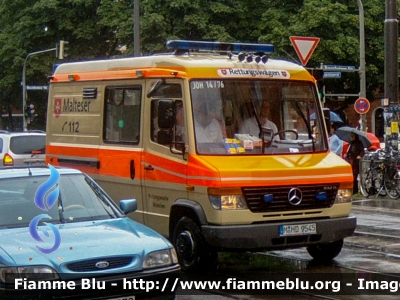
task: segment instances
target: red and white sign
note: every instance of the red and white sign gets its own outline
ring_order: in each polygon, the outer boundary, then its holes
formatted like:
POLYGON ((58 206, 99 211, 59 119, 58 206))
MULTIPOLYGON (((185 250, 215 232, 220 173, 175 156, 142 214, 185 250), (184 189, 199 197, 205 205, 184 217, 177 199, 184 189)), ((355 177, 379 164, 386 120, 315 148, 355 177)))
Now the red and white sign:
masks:
POLYGON ((359 98, 355 101, 354 106, 354 108, 357 113, 361 114, 365 114, 369 111, 370 107, 370 102, 365 98, 359 98))
POLYGON ((54 113, 57 118, 59 117, 61 113, 62 99, 60 98, 55 98, 54 101, 54 113))
POLYGON ((305 66, 307 63, 318 44, 320 40, 320 38, 311 37, 307 37, 291 36, 290 39, 293 46, 303 66, 305 66))

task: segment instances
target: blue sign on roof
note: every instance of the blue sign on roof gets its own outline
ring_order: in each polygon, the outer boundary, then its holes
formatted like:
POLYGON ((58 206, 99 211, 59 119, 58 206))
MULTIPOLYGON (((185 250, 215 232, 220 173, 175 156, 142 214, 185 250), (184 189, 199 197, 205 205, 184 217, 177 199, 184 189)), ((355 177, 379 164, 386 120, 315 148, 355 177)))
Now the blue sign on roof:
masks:
POLYGON ((325 79, 337 79, 341 78, 341 72, 324 72, 323 77, 325 79))

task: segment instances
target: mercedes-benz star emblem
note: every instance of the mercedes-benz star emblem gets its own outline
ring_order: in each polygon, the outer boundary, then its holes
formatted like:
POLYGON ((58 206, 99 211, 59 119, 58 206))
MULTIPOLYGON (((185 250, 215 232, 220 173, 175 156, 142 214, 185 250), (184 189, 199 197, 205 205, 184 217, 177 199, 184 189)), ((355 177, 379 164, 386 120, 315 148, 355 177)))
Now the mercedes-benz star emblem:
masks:
POLYGON ((295 205, 299 205, 301 203, 302 199, 302 193, 300 189, 296 188, 291 188, 288 193, 288 200, 290 204, 295 205))

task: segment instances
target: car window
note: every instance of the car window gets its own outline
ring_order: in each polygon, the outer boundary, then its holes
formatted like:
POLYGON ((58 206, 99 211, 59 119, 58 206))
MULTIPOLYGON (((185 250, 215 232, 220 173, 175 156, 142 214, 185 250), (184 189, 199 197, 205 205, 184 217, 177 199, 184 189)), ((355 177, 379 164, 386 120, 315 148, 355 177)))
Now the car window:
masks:
POLYGON ((10 144, 10 151, 14 153, 15 154, 44 154, 45 152, 46 137, 44 134, 43 136, 37 135, 27 135, 25 136, 15 136, 11 137, 10 144))
POLYGON ((117 217, 116 212, 120 213, 116 207, 102 190, 98 186, 98 185, 88 178, 82 175, 79 176, 75 175, 62 175, 60 181, 60 195, 64 211, 64 216, 67 221, 72 221, 77 218, 100 219, 112 218, 117 217))
MULTIPOLYGON (((35 217, 41 214, 47 214, 52 218, 43 220, 50 223, 67 223, 88 220, 97 220, 120 217, 122 214, 118 208, 106 194, 91 180, 82 174, 66 175, 60 176, 59 185, 59 196, 58 201, 49 209, 46 199, 42 199, 42 203, 44 203, 46 210, 39 209, 35 203, 35 195, 38 188, 49 179, 49 176, 29 176, 20 178, 0 179, 0 227, 11 227, 28 226, 31 220, 35 217)), ((52 187, 49 192, 56 188, 52 187)))
POLYGON ((0 138, 0 153, 4 152, 3 151, 3 143, 4 143, 2 138, 0 138))

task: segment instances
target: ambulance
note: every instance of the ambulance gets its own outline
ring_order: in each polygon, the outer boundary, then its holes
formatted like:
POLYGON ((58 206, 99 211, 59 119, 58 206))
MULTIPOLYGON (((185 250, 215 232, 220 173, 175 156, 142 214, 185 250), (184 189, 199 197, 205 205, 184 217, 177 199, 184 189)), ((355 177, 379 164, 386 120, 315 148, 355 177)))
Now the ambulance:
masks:
POLYGON ((306 247, 311 257, 317 260, 332 260, 340 253, 345 238, 352 235, 356 226, 356 218, 351 214, 353 178, 350 165, 329 150, 327 130, 315 79, 304 67, 292 62, 273 58, 274 45, 172 40, 167 42, 169 53, 148 56, 64 63, 57 68, 50 78, 47 124, 46 162, 54 166, 69 166, 90 174, 113 199, 137 198, 138 210, 128 216, 154 229, 170 239, 176 248, 182 271, 192 271, 214 266, 219 251, 263 251, 306 247))

